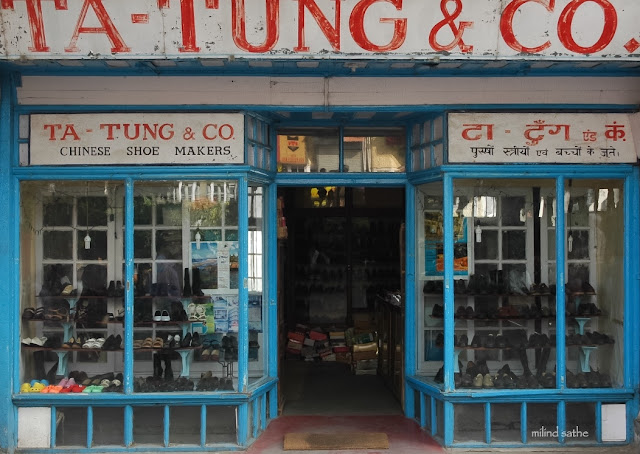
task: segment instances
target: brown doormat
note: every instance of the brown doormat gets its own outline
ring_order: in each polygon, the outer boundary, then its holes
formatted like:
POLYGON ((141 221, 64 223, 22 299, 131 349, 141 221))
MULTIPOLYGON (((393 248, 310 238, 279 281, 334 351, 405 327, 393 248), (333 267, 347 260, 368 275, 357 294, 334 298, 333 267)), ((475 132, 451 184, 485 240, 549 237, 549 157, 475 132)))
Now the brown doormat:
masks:
POLYGON ((389 449, 389 443, 387 434, 376 432, 358 432, 336 433, 313 433, 304 432, 300 433, 291 433, 285 434, 284 441, 284 450, 319 450, 374 449, 389 449))

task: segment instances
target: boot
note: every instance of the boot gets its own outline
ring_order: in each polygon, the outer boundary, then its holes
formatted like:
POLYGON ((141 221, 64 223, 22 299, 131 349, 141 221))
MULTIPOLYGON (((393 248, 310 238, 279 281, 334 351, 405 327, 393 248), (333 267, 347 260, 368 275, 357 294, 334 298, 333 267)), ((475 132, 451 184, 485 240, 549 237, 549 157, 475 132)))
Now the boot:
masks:
POLYGON ((194 296, 204 296, 204 294, 201 289, 200 272, 198 268, 194 267, 192 270, 193 277, 192 292, 194 296))
POLYGON ((519 352, 519 356, 521 363, 523 367, 523 375, 527 377, 532 375, 531 371, 528 364, 528 358, 526 353, 526 349, 520 349, 519 352))
POLYGON ((164 356, 164 362, 165 366, 164 375, 165 380, 173 380, 174 376, 173 374, 170 355, 168 354, 164 356))
POLYGON ((161 355, 157 353, 153 355, 153 377, 156 378, 161 378, 163 372, 161 355))
POLYGON ((184 278, 183 295, 184 297, 188 297, 192 296, 192 289, 190 281, 189 269, 185 267, 184 272, 184 278))
POLYGON ((543 373, 546 372, 546 368, 548 360, 550 353, 550 349, 551 348, 547 347, 542 349, 539 359, 537 368, 537 372, 536 374, 539 378, 543 373))

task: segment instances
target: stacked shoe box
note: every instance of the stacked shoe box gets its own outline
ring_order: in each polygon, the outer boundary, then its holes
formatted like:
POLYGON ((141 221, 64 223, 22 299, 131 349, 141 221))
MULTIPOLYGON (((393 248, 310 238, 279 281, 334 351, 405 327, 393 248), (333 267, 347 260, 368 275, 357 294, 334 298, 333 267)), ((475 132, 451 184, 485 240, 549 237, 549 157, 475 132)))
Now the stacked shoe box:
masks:
POLYGON ((357 375, 375 375, 377 372, 378 363, 377 359, 378 351, 378 347, 375 334, 373 333, 360 333, 353 336, 352 355, 352 370, 357 375))
POLYGON ((287 355, 299 358, 302 354, 303 347, 305 338, 305 334, 303 332, 295 331, 289 331, 287 335, 288 340, 286 350, 287 355))
POLYGON ((337 362, 339 362, 347 364, 351 364, 352 360, 351 355, 351 351, 349 347, 346 343, 345 336, 345 331, 330 331, 329 334, 330 345, 335 356, 337 362))

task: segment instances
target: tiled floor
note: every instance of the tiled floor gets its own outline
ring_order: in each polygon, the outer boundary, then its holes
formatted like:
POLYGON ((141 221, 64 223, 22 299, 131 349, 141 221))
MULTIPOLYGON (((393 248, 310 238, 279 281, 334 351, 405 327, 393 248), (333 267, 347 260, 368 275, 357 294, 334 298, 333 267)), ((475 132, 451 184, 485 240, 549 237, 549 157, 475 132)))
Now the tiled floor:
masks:
POLYGON ((413 421, 399 415, 367 416, 362 415, 350 416, 295 416, 283 416, 272 421, 264 432, 247 451, 250 454, 274 454, 299 452, 309 454, 351 454, 355 453, 382 454, 386 453, 401 454, 423 454, 442 453, 446 452, 413 421), (340 432, 385 432, 389 439, 389 449, 381 450, 366 450, 283 451, 283 441, 285 433, 302 432, 324 433, 328 434, 340 432))

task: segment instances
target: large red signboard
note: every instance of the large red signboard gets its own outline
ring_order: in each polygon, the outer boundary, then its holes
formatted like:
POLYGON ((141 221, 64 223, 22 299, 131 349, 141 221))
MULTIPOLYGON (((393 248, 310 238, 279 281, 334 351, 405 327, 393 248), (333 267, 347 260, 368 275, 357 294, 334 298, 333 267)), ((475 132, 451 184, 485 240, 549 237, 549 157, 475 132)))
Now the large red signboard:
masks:
POLYGON ((444 59, 474 58, 543 59, 548 58, 640 60, 640 2, 635 0, 176 0, 0 0, 0 16, 3 36, 0 59, 51 58, 227 58, 232 56, 298 58, 370 58, 375 55, 422 59, 437 56, 444 59))

